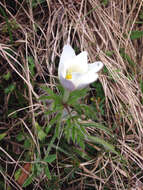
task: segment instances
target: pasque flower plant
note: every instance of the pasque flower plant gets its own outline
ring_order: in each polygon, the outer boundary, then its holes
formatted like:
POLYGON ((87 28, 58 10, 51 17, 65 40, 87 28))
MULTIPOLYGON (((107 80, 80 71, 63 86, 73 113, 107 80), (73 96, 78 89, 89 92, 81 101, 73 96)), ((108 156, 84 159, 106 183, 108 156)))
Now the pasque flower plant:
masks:
POLYGON ((103 63, 99 61, 100 62, 96 62, 89 64, 88 65, 87 52, 85 51, 81 52, 80 54, 76 55, 74 49, 70 46, 72 45, 68 44, 64 46, 63 49, 60 59, 58 70, 58 74, 60 81, 64 88, 68 90, 69 91, 73 91, 75 90, 84 88, 90 84, 98 79, 98 74, 97 72, 101 70, 103 66, 103 63))

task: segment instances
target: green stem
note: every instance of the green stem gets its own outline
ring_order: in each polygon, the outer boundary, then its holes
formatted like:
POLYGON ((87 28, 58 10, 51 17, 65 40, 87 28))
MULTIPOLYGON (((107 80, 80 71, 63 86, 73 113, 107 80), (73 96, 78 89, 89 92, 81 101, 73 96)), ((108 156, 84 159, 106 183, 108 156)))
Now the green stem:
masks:
POLYGON ((64 105, 68 100, 70 93, 69 91, 65 89, 64 91, 63 100, 64 105))

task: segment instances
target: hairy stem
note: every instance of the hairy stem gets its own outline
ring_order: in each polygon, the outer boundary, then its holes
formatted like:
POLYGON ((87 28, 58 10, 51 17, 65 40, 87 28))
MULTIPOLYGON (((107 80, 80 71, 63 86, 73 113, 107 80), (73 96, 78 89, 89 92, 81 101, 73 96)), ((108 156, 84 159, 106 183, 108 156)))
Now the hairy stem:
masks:
POLYGON ((64 104, 68 101, 70 93, 67 89, 65 89, 63 97, 63 102, 64 104))

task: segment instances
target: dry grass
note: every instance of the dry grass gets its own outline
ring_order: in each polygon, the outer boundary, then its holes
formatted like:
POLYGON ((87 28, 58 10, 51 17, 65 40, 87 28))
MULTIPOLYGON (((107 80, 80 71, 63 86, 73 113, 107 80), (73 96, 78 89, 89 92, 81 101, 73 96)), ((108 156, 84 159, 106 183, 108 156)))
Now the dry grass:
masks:
MULTIPOLYGON (((9 71, 12 76, 11 80, 22 94, 26 102, 23 107, 16 105, 12 111, 20 109, 17 113, 21 113, 21 110, 27 110, 16 118, 7 117, 10 103, 11 93, 8 94, 2 93, 1 107, 2 106, 1 126, 0 130, 7 130, 7 136, 3 141, 8 143, 7 147, 1 144, 0 148, 2 156, 1 158, 4 171, 0 171, 4 178, 5 184, 5 190, 10 184, 16 189, 22 189, 14 179, 14 171, 17 166, 21 167, 24 162, 20 161, 25 151, 20 151, 14 159, 9 152, 10 147, 15 147, 19 150, 22 145, 14 140, 11 135, 15 136, 22 130, 26 130, 33 140, 40 155, 40 146, 35 131, 28 126, 34 126, 39 117, 43 118, 43 106, 37 99, 40 95, 37 89, 41 84, 46 83, 48 87, 54 90, 58 82, 57 77, 57 69, 59 57, 63 46, 66 42, 70 32, 71 45, 79 50, 87 49, 90 61, 101 60, 104 64, 106 68, 100 75, 100 81, 102 84, 105 96, 104 115, 100 115, 100 120, 106 124, 115 134, 115 146, 121 153, 125 160, 121 161, 118 157, 111 154, 106 154, 99 148, 93 145, 91 146, 101 153, 94 156, 92 160, 79 163, 79 170, 75 171, 76 179, 68 181, 69 190, 76 189, 96 189, 100 190, 107 189, 125 190, 142 189, 143 155, 143 147, 142 143, 143 131, 143 107, 142 103, 143 97, 140 85, 142 85, 143 59, 142 46, 143 38, 136 40, 131 40, 130 35, 133 30, 143 31, 143 21, 139 16, 143 11, 143 1, 139 0, 107 0, 107 4, 104 4, 102 0, 48 0, 34 6, 33 3, 38 1, 22 1, 15 0, 12 2, 1 0, 0 5, 5 13, 0 15, 0 64, 1 81, 4 79, 1 77, 9 71), (28 60, 31 56, 35 65, 34 72, 32 76, 28 60), (6 168, 12 165, 16 166, 10 172, 6 168), (131 61, 126 60, 124 54, 127 54, 131 61), (32 118, 32 123, 29 124, 28 118, 32 118), (141 24, 137 23, 141 20, 141 24)), ((52 170, 56 168, 56 172, 60 182, 63 184, 62 187, 56 184, 58 189, 68 189, 64 184, 70 173, 64 174, 63 170, 72 168, 73 165, 69 162, 71 156, 67 156, 62 163, 61 158, 57 161, 56 166, 51 165, 52 170)), ((33 189, 44 189, 40 181, 48 181, 45 176, 41 174, 41 179, 37 177, 34 181, 33 189)), ((109 136, 101 134, 104 137, 110 140, 109 136)), ((43 121, 45 127, 47 121, 43 121)), ((98 132, 93 129, 92 133, 98 132)))

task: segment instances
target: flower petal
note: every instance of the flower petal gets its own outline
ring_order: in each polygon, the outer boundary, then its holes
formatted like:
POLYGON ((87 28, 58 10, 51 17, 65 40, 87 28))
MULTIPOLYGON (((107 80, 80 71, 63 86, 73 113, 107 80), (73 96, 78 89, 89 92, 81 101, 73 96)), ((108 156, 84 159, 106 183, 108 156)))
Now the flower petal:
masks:
POLYGON ((60 79, 60 81, 63 87, 68 90, 71 91, 75 90, 76 87, 75 87, 74 83, 70 80, 68 80, 64 78, 61 76, 60 79))
POLYGON ((88 71, 88 66, 87 53, 88 52, 84 51, 82 52, 73 58, 69 64, 69 69, 73 71, 71 72, 77 72, 84 73, 88 71))
POLYGON ((65 74, 66 70, 65 72, 67 65, 66 67, 66 63, 70 60, 74 58, 72 57, 75 57, 75 52, 73 48, 68 44, 64 46, 63 49, 60 59, 58 70, 58 74, 59 76, 63 75, 61 76, 65 75, 65 74))
POLYGON ((72 80, 71 80, 77 90, 78 89, 85 88, 86 86, 95 81, 98 79, 98 74, 93 71, 88 71, 87 73, 81 74, 77 73, 73 73, 73 77, 72 80))
POLYGON ((60 60, 61 63, 65 63, 67 61, 71 59, 75 56, 75 52, 73 48, 68 44, 67 44, 65 45, 64 45, 60 60))
POLYGON ((99 72, 103 67, 103 63, 99 61, 97 62, 93 62, 95 63, 88 64, 88 69, 94 71, 95 72, 99 72))

